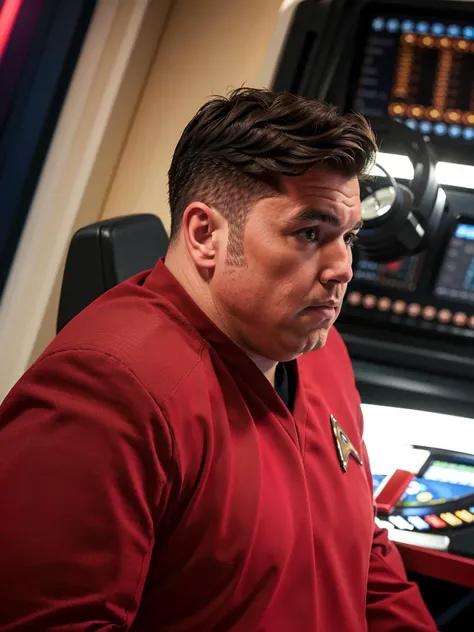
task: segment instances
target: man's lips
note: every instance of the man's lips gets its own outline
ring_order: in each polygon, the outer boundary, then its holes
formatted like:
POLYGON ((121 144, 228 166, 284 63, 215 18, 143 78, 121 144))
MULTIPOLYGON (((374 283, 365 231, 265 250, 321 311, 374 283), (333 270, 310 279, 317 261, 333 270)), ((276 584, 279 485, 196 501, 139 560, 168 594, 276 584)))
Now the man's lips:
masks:
POLYGON ((325 303, 316 303, 309 306, 305 309, 306 313, 311 314, 318 318, 318 319, 325 320, 333 319, 335 316, 339 307, 339 303, 332 301, 325 303))
POLYGON ((331 300, 316 302, 310 304, 309 307, 314 308, 326 308, 338 309, 340 304, 340 302, 336 300, 331 300))

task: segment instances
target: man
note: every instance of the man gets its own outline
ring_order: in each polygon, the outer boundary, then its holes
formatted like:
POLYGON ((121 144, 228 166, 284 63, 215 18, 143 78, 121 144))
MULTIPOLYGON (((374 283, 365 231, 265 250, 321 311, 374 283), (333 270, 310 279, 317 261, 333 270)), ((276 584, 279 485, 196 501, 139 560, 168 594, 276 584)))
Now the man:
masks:
POLYGON ((415 586, 407 581, 398 553, 374 523, 371 478, 363 441, 360 406, 346 349, 333 327, 351 274, 351 249, 361 225, 358 179, 373 159, 376 145, 367 123, 356 115, 340 116, 331 108, 308 99, 261 90, 243 89, 205 104, 185 129, 176 149, 169 175, 172 222, 170 249, 164 262, 110 291, 72 321, 12 390, 2 406, 0 440, 0 631, 46 631, 132 630, 142 632, 346 632, 431 631, 436 630, 415 586))

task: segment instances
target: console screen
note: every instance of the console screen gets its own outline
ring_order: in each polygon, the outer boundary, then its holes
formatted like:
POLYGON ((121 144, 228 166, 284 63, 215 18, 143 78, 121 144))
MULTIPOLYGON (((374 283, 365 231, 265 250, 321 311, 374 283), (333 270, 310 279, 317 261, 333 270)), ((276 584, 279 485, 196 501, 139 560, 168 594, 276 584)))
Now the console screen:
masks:
POLYGON ((394 12, 390 13, 381 11, 378 15, 373 8, 365 28, 365 45, 360 63, 354 98, 350 105, 368 117, 389 115, 411 127, 431 136, 474 142, 474 20, 449 19, 437 17, 412 17, 394 12))
POLYGON ((384 287, 407 291, 414 291, 416 289, 421 268, 422 256, 416 255, 385 264, 380 264, 367 259, 361 258, 354 272, 354 279, 384 287))
POLYGON ((423 477, 414 479, 408 487, 398 506, 407 507, 415 507, 421 505, 435 505, 454 500, 474 493, 474 466, 468 465, 436 460, 428 468, 423 477))
POLYGON ((456 300, 464 302, 474 303, 474 225, 463 223, 459 223, 456 228, 446 251, 438 279, 434 291, 435 295, 441 298, 456 300))
MULTIPOLYGON (((423 476, 414 478, 410 483, 397 505, 404 508, 437 505, 474 494, 474 466, 472 465, 435 460, 428 468, 423 476)), ((373 475, 374 492, 381 485, 385 477, 380 475, 373 475)))

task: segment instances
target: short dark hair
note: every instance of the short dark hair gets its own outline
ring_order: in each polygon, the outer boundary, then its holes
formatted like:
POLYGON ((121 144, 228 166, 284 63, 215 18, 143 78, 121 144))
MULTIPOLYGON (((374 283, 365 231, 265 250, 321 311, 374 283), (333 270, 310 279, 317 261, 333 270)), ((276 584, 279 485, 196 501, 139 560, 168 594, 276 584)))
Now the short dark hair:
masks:
POLYGON ((340 115, 335 107, 307 98, 289 93, 276 93, 265 89, 239 88, 226 97, 218 96, 204 104, 185 128, 175 150, 169 172, 169 196, 171 215, 171 240, 179 231, 184 210, 193 199, 217 208, 230 224, 229 247, 238 256, 240 236, 251 204, 259 199, 281 193, 279 188, 281 176, 298 176, 317 166, 325 166, 348 177, 363 176, 374 162, 376 147, 374 135, 367 121, 359 114, 340 115))

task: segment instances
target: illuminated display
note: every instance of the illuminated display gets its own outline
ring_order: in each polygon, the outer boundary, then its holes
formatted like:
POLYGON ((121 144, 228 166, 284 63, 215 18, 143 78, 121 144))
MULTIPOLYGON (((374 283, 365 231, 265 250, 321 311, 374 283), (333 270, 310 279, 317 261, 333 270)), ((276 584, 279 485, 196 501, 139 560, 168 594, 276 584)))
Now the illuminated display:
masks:
POLYGON ((390 116, 425 134, 469 141, 474 140, 474 26, 425 20, 400 19, 395 17, 376 17, 372 21, 363 59, 353 107, 367 116, 390 116))
POLYGON ((419 254, 415 256, 407 257, 400 260, 384 264, 379 264, 373 261, 367 259, 361 258, 354 273, 354 279, 384 287, 389 287, 400 290, 413 291, 416 289, 420 271, 422 258, 419 254))
POLYGON ((425 479, 465 486, 474 488, 474 466, 458 463, 451 463, 451 462, 435 460, 429 467, 425 473, 424 477, 425 479))
POLYGON ((427 470, 422 478, 417 478, 412 481, 398 504, 399 507, 406 507, 433 506, 443 504, 470 495, 474 493, 474 466, 441 461, 434 461, 427 470))
MULTIPOLYGON (((474 466, 445 461, 435 460, 428 468, 423 476, 414 478, 410 483, 397 505, 400 508, 430 507, 440 505, 474 494, 474 466)), ((374 491, 378 489, 385 477, 376 473, 373 477, 374 491)))
POLYGON ((474 225, 463 223, 458 224, 449 244, 444 258, 438 280, 434 291, 435 295, 441 298, 453 299, 464 302, 474 303, 474 225))

